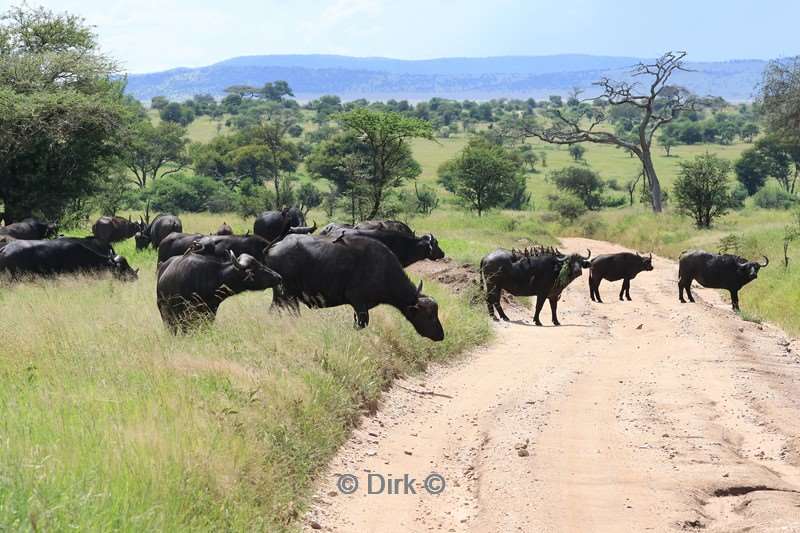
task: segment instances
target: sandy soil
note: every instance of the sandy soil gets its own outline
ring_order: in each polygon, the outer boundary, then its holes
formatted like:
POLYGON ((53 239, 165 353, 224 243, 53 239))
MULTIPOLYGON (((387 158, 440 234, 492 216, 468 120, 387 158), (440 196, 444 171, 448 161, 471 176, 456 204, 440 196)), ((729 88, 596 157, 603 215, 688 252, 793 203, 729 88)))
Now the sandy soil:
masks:
MULTIPOLYGON (((717 291, 697 289, 698 304, 679 304, 677 296, 677 266, 669 260, 654 257, 655 271, 643 273, 631 283, 632 303, 617 300, 620 283, 604 282, 600 289, 606 303, 594 304, 589 299, 586 273, 568 288, 558 309, 562 327, 534 327, 528 310, 513 309, 514 323, 497 325, 497 341, 456 364, 434 368, 424 376, 396 383, 376 415, 365 419, 331 464, 322 480, 304 528, 346 532, 473 531, 481 532, 630 531, 800 531, 800 361, 793 341, 778 329, 741 320, 717 291), (412 494, 367 494, 369 474, 402 479, 404 473, 416 479, 412 494), (446 486, 439 495, 430 495, 421 484, 432 471, 443 476, 446 486), (361 485, 352 495, 343 495, 336 487, 342 473, 356 475, 361 485)), ((595 254, 623 250, 614 244, 567 238, 561 250, 592 249, 595 254)), ((545 306, 542 322, 549 324, 549 308, 545 306)))

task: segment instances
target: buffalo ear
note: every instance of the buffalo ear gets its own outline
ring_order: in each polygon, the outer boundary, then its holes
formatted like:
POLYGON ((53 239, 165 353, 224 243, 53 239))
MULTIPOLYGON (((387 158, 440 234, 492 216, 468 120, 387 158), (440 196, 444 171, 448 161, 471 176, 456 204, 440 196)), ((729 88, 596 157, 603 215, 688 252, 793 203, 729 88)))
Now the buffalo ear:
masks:
POLYGON ((421 295, 422 294, 423 282, 421 279, 417 288, 417 296, 421 295))

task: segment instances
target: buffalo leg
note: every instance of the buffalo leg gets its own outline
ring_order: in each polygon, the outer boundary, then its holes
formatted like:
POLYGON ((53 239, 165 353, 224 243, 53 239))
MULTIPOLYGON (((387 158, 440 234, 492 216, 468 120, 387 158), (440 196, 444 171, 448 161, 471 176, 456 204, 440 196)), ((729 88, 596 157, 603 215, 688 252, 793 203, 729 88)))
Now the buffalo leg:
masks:
MULTIPOLYGON (((602 278, 596 278, 593 283, 594 300, 599 303, 603 303, 599 292, 599 287, 602 280, 602 278)), ((590 283, 592 283, 591 278, 590 279, 590 283)))
POLYGON ((631 299, 629 292, 630 288, 630 279, 625 278, 623 281, 622 287, 619 296, 620 301, 623 301, 623 296, 625 296, 629 302, 631 299))
POLYGON ((545 301, 546 296, 537 296, 536 307, 535 305, 534 323, 538 326, 542 326, 540 319, 540 313, 545 301))
POLYGON ((510 321, 509 317, 505 314, 503 309, 500 303, 499 298, 498 300, 494 305, 494 306, 498 313, 500 317, 503 321, 510 321))
POLYGON ((688 280, 684 278, 680 278, 678 283, 679 289, 679 299, 681 303, 686 303, 683 296, 685 290, 687 297, 691 303, 695 302, 691 292, 691 284, 692 280, 690 277, 688 280))
POLYGON ((734 311, 740 311, 739 303, 738 292, 737 290, 730 290, 731 301, 732 303, 732 307, 734 311))
POLYGON ((490 303, 487 299, 487 308, 489 316, 495 321, 496 321, 500 320, 495 316, 494 309, 494 305, 491 301, 490 303))
POLYGON ((361 311, 357 310, 354 313, 354 327, 357 329, 362 329, 367 327, 369 323, 369 313, 366 309, 361 311))
MULTIPOLYGON (((491 318, 496 321, 498 320, 494 313, 495 308, 499 308, 499 303, 500 293, 494 290, 486 292, 486 300, 488 313, 491 318)), ((502 310, 499 311, 502 313, 502 310)))
POLYGON ((552 319, 552 323, 558 327, 560 324, 557 317, 557 311, 558 297, 550 297, 549 300, 551 311, 552 319))

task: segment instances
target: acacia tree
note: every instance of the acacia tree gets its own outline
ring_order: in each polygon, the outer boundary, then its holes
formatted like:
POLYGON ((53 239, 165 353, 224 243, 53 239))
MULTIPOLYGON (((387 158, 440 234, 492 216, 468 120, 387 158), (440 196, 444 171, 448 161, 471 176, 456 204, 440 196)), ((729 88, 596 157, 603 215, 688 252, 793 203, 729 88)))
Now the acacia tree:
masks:
POLYGON ((288 139, 288 133, 294 124, 292 121, 284 121, 275 119, 264 121, 257 126, 249 128, 242 132, 242 136, 247 144, 236 149, 230 154, 234 169, 241 175, 246 175, 254 179, 260 179, 272 182, 275 194, 275 208, 279 208, 289 200, 290 191, 284 178, 296 170, 302 159, 302 154, 298 144, 288 139))
POLYGON ((115 138, 129 116, 120 82, 112 81, 117 69, 114 62, 101 53, 91 28, 79 17, 68 14, 56 14, 43 8, 33 9, 23 5, 0 16, 0 201, 4 203, 6 224, 34 214, 57 219, 73 204, 96 190, 115 151, 115 138))
POLYGON ((186 151, 187 141, 185 137, 186 129, 177 123, 163 121, 157 126, 153 126, 148 117, 129 127, 122 137, 120 149, 120 158, 122 163, 134 176, 133 180, 140 189, 145 189, 148 183, 166 175, 180 171, 190 162, 186 151))
POLYGON ((376 217, 387 192, 391 189, 400 186, 404 180, 416 178, 421 172, 421 168, 411 155, 409 141, 415 138, 434 139, 432 127, 429 122, 419 119, 405 116, 395 112, 381 112, 363 108, 358 108, 336 116, 346 130, 354 134, 366 147, 370 164, 370 173, 367 184, 372 205, 368 218, 376 217))
POLYGON ((602 99, 613 109, 618 106, 633 106, 640 111, 638 126, 634 126, 634 135, 629 137, 614 133, 603 127, 608 122, 608 116, 602 107, 583 104, 565 107, 552 107, 545 113, 549 121, 545 126, 535 122, 522 123, 523 135, 533 136, 548 143, 569 145, 585 142, 614 145, 627 150, 640 159, 651 191, 653 212, 662 212, 661 186, 653 163, 651 151, 654 135, 660 127, 672 121, 681 111, 694 108, 694 101, 687 91, 667 84, 674 71, 686 70, 683 63, 686 52, 666 52, 653 63, 640 63, 631 70, 630 75, 634 80, 644 77, 647 81, 642 88, 637 81, 616 81, 604 78, 594 83, 603 93, 593 100, 602 99))
POLYGON ((483 138, 477 137, 470 140, 469 144, 455 157, 441 165, 438 171, 439 181, 445 189, 456 195, 467 207, 476 211, 479 217, 487 210, 504 204, 521 188, 524 195, 524 180, 521 161, 502 145, 494 144, 483 138))
POLYGON ((761 92, 759 100, 769 128, 772 131, 795 136, 800 136, 800 56, 792 58, 771 61, 765 69, 761 86, 761 92))
POLYGON ((714 219, 725 214, 731 206, 731 196, 729 191, 728 176, 731 170, 730 162, 708 153, 698 156, 693 161, 684 161, 680 163, 681 169, 674 185, 674 192, 679 210, 686 215, 693 218, 698 228, 709 228, 714 219))

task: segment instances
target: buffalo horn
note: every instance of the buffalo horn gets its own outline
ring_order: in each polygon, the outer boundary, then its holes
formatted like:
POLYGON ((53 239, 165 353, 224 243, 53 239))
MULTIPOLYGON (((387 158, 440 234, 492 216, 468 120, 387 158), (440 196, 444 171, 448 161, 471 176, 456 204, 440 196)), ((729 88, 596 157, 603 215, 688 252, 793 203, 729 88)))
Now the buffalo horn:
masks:
POLYGON ((417 296, 421 295, 422 294, 423 282, 421 279, 417 288, 417 296))
POLYGON ((229 250, 229 256, 231 260, 233 265, 239 270, 243 269, 242 265, 240 264, 236 256, 232 250, 229 250))
POLYGON ((769 265, 769 260, 767 256, 763 256, 765 261, 764 264, 760 265, 763 268, 769 265))

